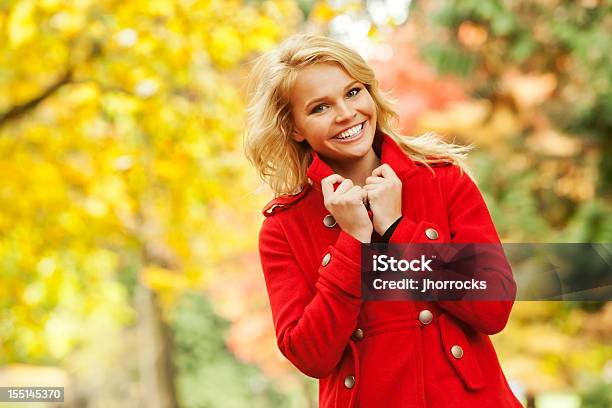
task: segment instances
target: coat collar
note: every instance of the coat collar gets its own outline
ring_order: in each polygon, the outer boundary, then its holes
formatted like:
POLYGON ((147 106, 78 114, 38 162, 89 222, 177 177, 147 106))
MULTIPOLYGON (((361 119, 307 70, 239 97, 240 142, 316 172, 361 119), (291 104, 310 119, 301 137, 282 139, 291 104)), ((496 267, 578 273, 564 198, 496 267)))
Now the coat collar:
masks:
MULTIPOLYGON (((410 159, 398 144, 388 134, 377 132, 373 144, 374 150, 379 157, 381 164, 387 163, 391 166, 401 180, 405 180, 419 171, 414 161, 410 159)), ((326 177, 334 173, 330 166, 322 160, 316 152, 312 152, 313 159, 308 169, 307 174, 310 183, 320 189, 320 182, 326 177)))
MULTIPOLYGON (((268 217, 278 212, 288 209, 305 196, 311 187, 320 191, 320 184, 322 179, 333 174, 333 170, 314 152, 312 152, 313 159, 308 169, 307 174, 309 183, 304 186, 301 191, 295 194, 289 194, 276 197, 267 204, 262 211, 265 216, 268 217)), ((401 148, 391 137, 385 134, 377 132, 373 144, 374 151, 381 159, 381 163, 386 163, 390 165, 403 182, 418 172, 417 164, 407 156, 401 148)))

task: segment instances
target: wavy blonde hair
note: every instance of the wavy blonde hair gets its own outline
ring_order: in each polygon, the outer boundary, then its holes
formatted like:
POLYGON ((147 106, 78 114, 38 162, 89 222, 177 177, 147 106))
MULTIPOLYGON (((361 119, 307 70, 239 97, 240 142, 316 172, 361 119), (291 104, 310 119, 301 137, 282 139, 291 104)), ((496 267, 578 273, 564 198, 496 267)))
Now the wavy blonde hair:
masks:
POLYGON ((307 183, 307 170, 312 160, 312 150, 306 142, 297 142, 291 136, 293 125, 290 101, 290 94, 300 70, 313 64, 330 62, 339 64, 350 76, 364 85, 376 104, 377 117, 376 132, 382 132, 392 137, 412 160, 422 163, 431 170, 430 163, 449 162, 459 165, 464 171, 466 155, 472 146, 462 146, 444 142, 435 133, 427 133, 418 137, 409 137, 398 134, 399 117, 392 107, 390 98, 380 88, 373 71, 357 52, 337 41, 327 37, 308 34, 298 34, 288 38, 278 46, 257 58, 248 78, 247 89, 249 100, 244 144, 246 156, 255 167, 261 177, 272 189, 276 196, 295 193, 307 183))

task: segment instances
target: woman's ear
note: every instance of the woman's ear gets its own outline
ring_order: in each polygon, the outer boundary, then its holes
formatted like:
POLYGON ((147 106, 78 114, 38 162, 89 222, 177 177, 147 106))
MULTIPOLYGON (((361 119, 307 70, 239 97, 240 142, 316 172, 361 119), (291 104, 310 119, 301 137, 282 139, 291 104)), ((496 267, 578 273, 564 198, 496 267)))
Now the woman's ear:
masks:
POLYGON ((305 140, 305 137, 304 137, 296 131, 294 129, 291 133, 291 138, 296 141, 299 142, 301 142, 305 140))

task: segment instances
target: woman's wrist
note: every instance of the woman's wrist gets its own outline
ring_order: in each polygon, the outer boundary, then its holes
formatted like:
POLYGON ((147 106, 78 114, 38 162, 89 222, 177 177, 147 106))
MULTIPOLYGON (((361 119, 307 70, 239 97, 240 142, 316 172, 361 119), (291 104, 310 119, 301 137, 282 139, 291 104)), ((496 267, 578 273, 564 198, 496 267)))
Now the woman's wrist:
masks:
POLYGON ((400 213, 400 215, 393 217, 391 217, 381 222, 379 222, 375 223, 374 228, 379 235, 383 236, 389 228, 391 228, 400 218, 401 220, 402 215, 400 213))
POLYGON ((357 240, 363 243, 370 243, 371 241, 372 230, 368 230, 363 230, 357 231, 351 232, 353 231, 347 231, 347 233, 357 240))
POLYGON ((404 216, 400 216, 397 220, 390 225, 382 235, 381 240, 383 242, 389 242, 390 239, 393 233, 399 224, 403 217, 404 216))

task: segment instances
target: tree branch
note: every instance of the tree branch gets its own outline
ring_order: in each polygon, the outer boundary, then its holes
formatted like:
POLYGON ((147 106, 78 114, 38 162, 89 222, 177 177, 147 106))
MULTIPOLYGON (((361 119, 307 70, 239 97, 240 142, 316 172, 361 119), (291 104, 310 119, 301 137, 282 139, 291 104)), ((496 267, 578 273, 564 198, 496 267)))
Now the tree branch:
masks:
POLYGON ((7 111, 0 114, 0 128, 7 124, 10 121, 19 118, 29 111, 35 108, 43 101, 54 94, 59 89, 63 86, 71 82, 73 74, 73 70, 69 69, 63 75, 40 94, 34 98, 22 104, 14 106, 7 110, 7 111))

